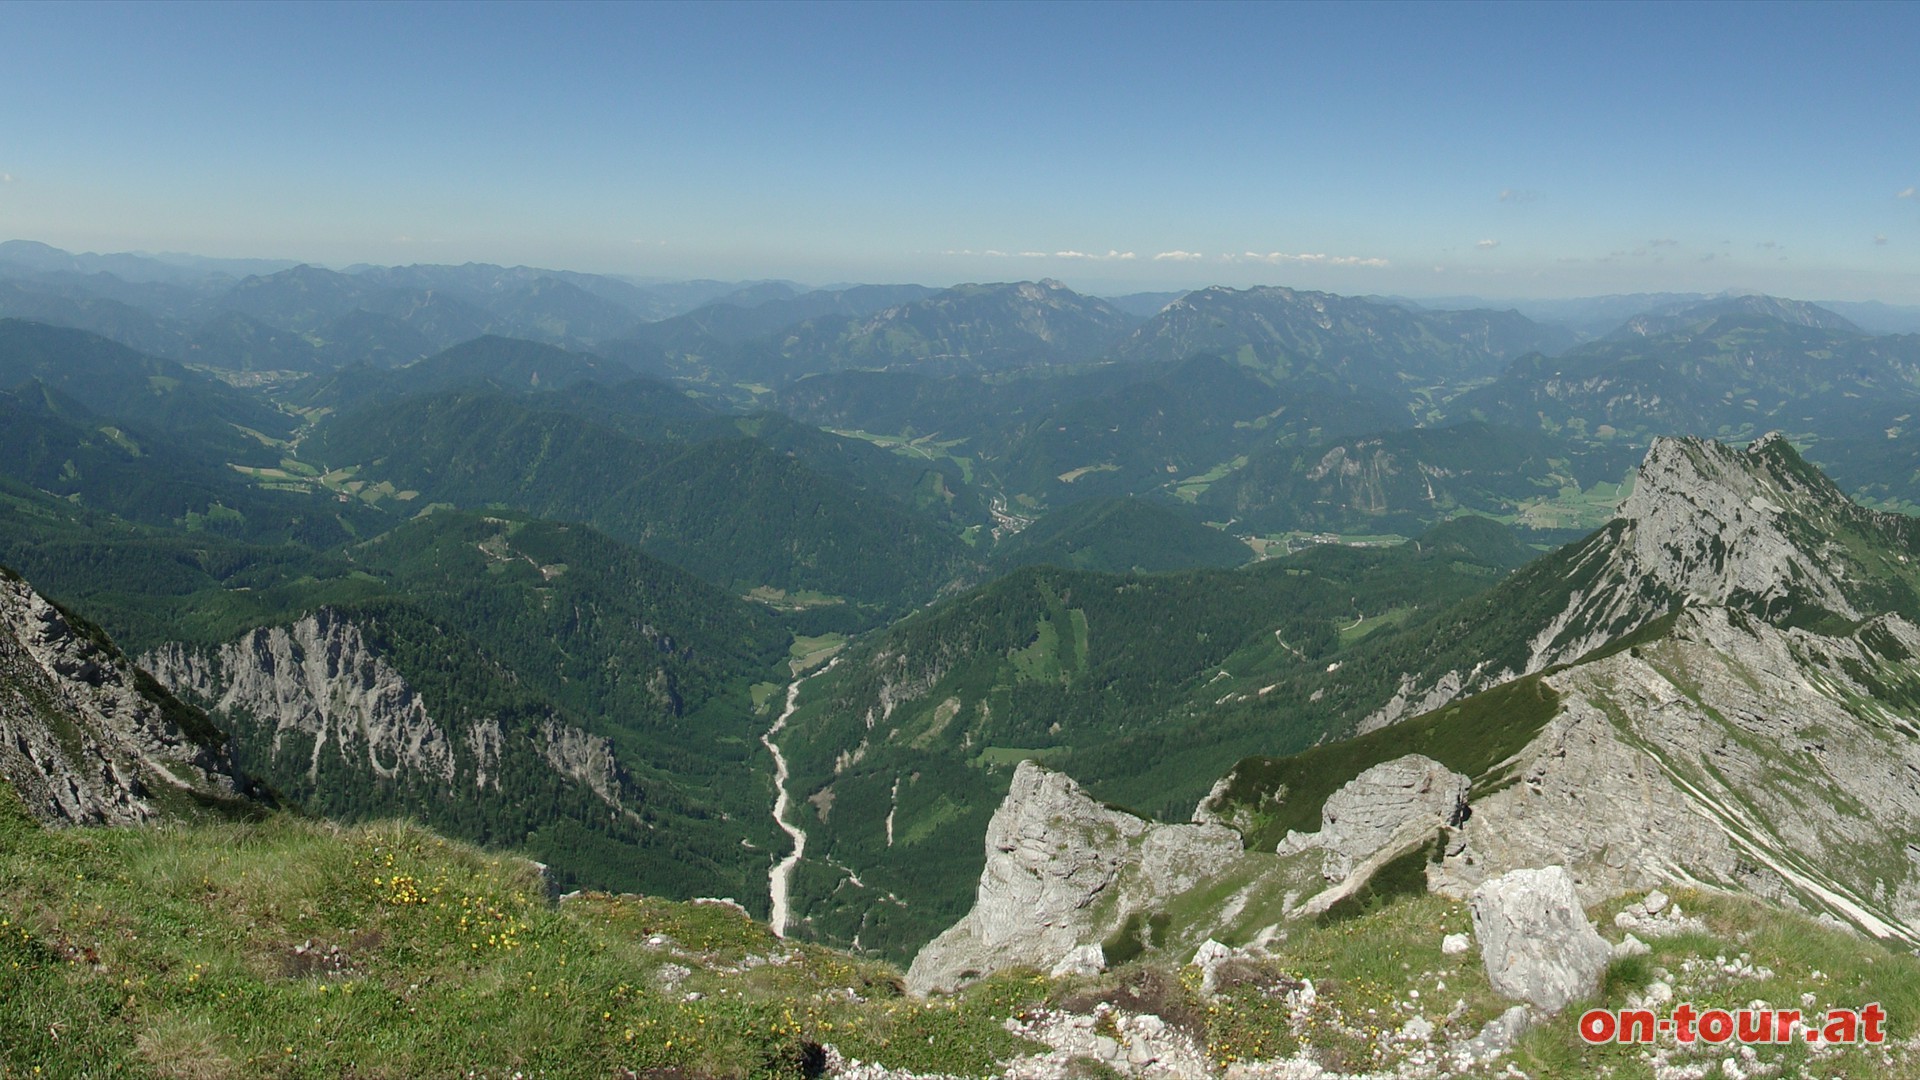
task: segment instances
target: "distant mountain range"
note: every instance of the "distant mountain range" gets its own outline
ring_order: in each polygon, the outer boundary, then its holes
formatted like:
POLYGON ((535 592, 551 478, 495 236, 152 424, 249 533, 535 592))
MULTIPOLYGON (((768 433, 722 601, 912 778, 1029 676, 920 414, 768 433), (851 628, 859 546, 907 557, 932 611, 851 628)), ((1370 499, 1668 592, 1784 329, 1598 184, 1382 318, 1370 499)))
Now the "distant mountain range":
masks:
POLYGON ((1759 295, 1725 297, 1696 302, 1685 302, 1654 308, 1633 317, 1611 334, 1610 338, 1652 337, 1700 329, 1725 316, 1755 316, 1791 325, 1856 334, 1864 333, 1858 326, 1831 311, 1814 304, 1759 295))
POLYGON ((1520 359, 1494 383, 1461 396, 1449 406, 1449 415, 1477 417, 1593 439, 1626 439, 1640 446, 1660 432, 1687 431, 1742 437, 1774 428, 1831 438, 1856 433, 1864 415, 1906 412, 1920 393, 1920 336, 1868 336, 1850 323, 1815 306, 1760 298, 1714 301, 1635 319, 1614 335, 1578 347, 1557 358, 1534 356, 1520 359))
POLYGON ((1118 357, 1131 360, 1180 359, 1201 352, 1225 354, 1275 380, 1317 378, 1395 392, 1442 382, 1492 377, 1512 358, 1531 352, 1556 353, 1574 343, 1568 332, 1540 326, 1515 312, 1426 312, 1366 299, 1272 287, 1238 290, 1214 287, 1193 292, 1165 307, 1115 351, 1118 357))

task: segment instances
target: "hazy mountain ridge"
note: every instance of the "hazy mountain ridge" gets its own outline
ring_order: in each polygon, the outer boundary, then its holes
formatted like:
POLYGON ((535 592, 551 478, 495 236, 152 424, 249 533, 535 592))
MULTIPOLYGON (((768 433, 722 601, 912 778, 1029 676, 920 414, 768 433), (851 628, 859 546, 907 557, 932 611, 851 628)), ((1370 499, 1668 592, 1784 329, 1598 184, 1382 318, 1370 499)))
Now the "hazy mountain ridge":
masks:
POLYGON ((811 471, 804 462, 741 436, 688 444, 642 441, 559 410, 498 393, 455 391, 373 407, 334 420, 316 431, 302 452, 334 469, 356 467, 432 499, 473 507, 500 501, 549 518, 582 520, 713 580, 741 588, 814 589, 864 605, 894 606, 903 595, 931 595, 968 571, 962 542, 888 498, 859 492, 811 471))
POLYGON ((1097 358, 1131 328, 1136 320, 1098 299, 1077 294, 1055 280, 964 285, 866 315, 825 317, 802 322, 775 333, 771 345, 777 358, 770 372, 785 380, 805 373, 855 367, 911 370, 942 374, 1083 363, 1097 358))
POLYGON ((754 302, 738 283, 696 282, 645 285, 606 275, 478 264, 458 266, 350 267, 343 272, 288 261, 203 259, 133 255, 76 255, 25 240, 0 243, 0 315, 30 318, 90 331, 154 355, 226 369, 324 370, 363 362, 394 367, 489 332, 572 346, 610 341, 651 320, 669 318, 702 304, 739 292, 742 305, 754 302), (271 348, 260 347, 263 335, 278 338, 271 348))
POLYGON ((1373 433, 1332 444, 1272 444, 1250 452, 1242 465, 1215 482, 1195 498, 1200 505, 1260 532, 1299 529, 1345 533, 1416 532, 1433 517, 1466 511, 1494 515, 1518 515, 1528 503, 1556 494, 1568 484, 1579 490, 1626 476, 1634 455, 1630 448, 1614 447, 1579 452, 1538 432, 1471 421, 1464 424, 1373 433))
POLYGON ((1871 337, 1852 332, 1791 324, 1767 315, 1725 314, 1648 338, 1631 335, 1583 345, 1558 358, 1528 357, 1518 360, 1498 381, 1457 398, 1446 410, 1455 418, 1476 417, 1590 439, 1620 438, 1642 444, 1660 432, 1690 432, 1728 437, 1755 436, 1771 428, 1830 436, 1854 435, 1861 409, 1900 410, 1920 393, 1920 337, 1871 337))
POLYGON ((1609 337, 1652 337, 1688 330, 1696 330, 1723 316, 1757 316, 1792 325, 1857 334, 1863 333, 1858 326, 1841 316, 1815 304, 1757 294, 1748 294, 1695 302, 1686 302, 1652 309, 1630 319, 1609 337))
POLYGON ((192 372, 175 362, 142 354, 117 343, 86 332, 15 319, 0 319, 0 384, 10 389, 34 379, 61 392, 104 418, 172 439, 222 461, 272 460, 271 442, 291 437, 297 421, 258 398, 192 372))
POLYGON ((1530 352, 1557 352, 1573 343, 1567 332, 1540 326, 1513 311, 1418 311, 1365 299, 1270 286, 1236 290, 1216 286, 1187 294, 1158 313, 1116 350, 1117 357, 1130 360, 1181 359, 1199 352, 1225 353, 1276 381, 1314 377, 1394 392, 1436 383, 1468 381, 1497 375, 1508 360, 1530 352))

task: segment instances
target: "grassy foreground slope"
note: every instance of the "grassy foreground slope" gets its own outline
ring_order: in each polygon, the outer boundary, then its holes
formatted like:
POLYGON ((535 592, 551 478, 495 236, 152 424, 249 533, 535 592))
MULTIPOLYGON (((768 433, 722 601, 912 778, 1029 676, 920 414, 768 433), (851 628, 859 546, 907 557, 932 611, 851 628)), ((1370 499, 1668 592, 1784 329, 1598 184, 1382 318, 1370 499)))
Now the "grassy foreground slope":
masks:
POLYGON ((826 1036, 870 1059, 902 1024, 919 1036, 901 1061, 980 1070, 1019 1047, 1012 1037, 958 1009, 903 1002, 894 969, 815 947, 786 945, 730 906, 589 893, 555 905, 532 863, 480 852, 411 826, 384 824, 351 829, 281 817, 257 826, 45 830, 28 818, 10 786, 0 785, 0 1076, 355 1077, 676 1075, 721 1077, 802 1075, 826 1036))
MULTIPOLYGON (((992 1076, 1010 1059, 1044 1049, 1005 1030, 1004 1021, 1053 1013, 1093 1017, 1100 1005, 1159 1016, 1203 1051, 1210 1067, 1302 1055, 1341 1072, 1393 1069, 1444 1041, 1464 1040, 1508 1004, 1490 991, 1477 954, 1442 955, 1440 935, 1468 929, 1466 906, 1435 896, 1401 897, 1343 922, 1298 925, 1270 959, 1238 963, 1213 998, 1201 993, 1197 970, 1156 949, 1102 976, 1052 980, 1029 971, 1004 973, 953 998, 918 1001, 901 996, 896 968, 815 946, 782 942, 729 906, 588 893, 554 903, 530 863, 465 847, 408 825, 345 828, 280 816, 259 824, 46 830, 28 818, 11 788, 0 782, 0 1077, 779 1077, 817 1075, 831 1048, 838 1055, 922 1073, 992 1076), (1435 1024, 1433 1042, 1383 1039, 1418 1013, 1435 1024), (1311 979, 1317 999, 1304 1010, 1276 1002, 1311 979)), ((1908 1047, 1920 1009, 1920 960, 1736 897, 1681 891, 1676 897, 1709 931, 1655 940, 1652 955, 1615 962, 1595 1003, 1616 1008, 1655 978, 1667 978, 1700 1009, 1740 1006, 1756 997, 1790 1005, 1809 992, 1821 1009, 1880 1001, 1890 1016, 1890 1049, 1851 1048, 1811 1061, 1806 1046, 1761 1049, 1773 1075, 1913 1076, 1908 1047), (1732 975, 1714 957, 1751 957, 1751 971, 1732 975)), ((1653 1066, 1639 1047, 1584 1048, 1573 1029, 1577 1008, 1529 1033, 1511 1060, 1532 1077, 1651 1076, 1653 1066)), ((1697 1044, 1671 1063, 1717 1070, 1726 1048, 1697 1044)), ((1606 933, 1623 899, 1592 912, 1606 933)), ((1109 1075, 1089 1059, 1077 1059, 1072 1075, 1109 1075)))

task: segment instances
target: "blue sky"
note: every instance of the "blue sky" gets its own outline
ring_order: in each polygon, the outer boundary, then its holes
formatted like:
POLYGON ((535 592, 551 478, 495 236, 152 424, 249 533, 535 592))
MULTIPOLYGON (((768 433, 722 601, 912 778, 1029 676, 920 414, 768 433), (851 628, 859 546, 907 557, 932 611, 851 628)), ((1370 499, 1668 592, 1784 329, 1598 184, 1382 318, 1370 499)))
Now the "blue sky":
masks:
POLYGON ((1350 293, 1516 297, 1751 287, 1794 296, 1920 302, 1920 5, 837 5, 0 4, 0 234, 81 250, 161 250, 303 259, 328 264, 493 261, 665 277, 948 282, 1053 277, 1100 292, 1276 282, 1350 293))

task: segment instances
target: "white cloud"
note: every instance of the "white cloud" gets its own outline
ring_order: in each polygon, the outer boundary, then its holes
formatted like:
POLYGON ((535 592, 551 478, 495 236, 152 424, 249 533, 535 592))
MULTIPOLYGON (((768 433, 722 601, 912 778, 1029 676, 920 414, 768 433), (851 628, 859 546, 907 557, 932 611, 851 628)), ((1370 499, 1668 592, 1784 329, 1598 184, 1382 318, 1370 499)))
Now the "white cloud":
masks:
POLYGON ((1670 238, 1658 238, 1648 241, 1648 247, 1655 248, 1677 246, 1678 241, 1670 238))
POLYGON ((1496 248, 1500 245, 1500 241, 1496 239, 1483 239, 1476 242, 1476 247, 1483 250, 1488 250, 1496 248))
POLYGON ((1177 250, 1154 254, 1153 261, 1195 261, 1205 258, 1202 253, 1177 250))
POLYGON ((1876 245, 1883 246, 1888 243, 1888 238, 1884 235, 1876 235, 1874 241, 1876 245))
POLYGON ((0 183, 4 183, 9 184, 14 183, 16 179, 14 175, 8 172, 0 172, 0 183))
POLYGON ((1106 261, 1111 260, 1125 261, 1137 258, 1134 252, 1123 252, 1111 249, 1105 254, 1093 253, 1070 250, 1051 252, 1029 250, 1012 253, 995 249, 976 250, 970 249, 949 249, 939 253, 944 256, 957 257, 1020 258, 1027 259, 1073 259, 1106 261))
POLYGON ((1498 195, 1498 201, 1504 204, 1515 204, 1532 202, 1537 197, 1537 193, 1529 190, 1507 188, 1500 191, 1498 195))
POLYGON ((1380 268, 1390 265, 1387 259, 1380 258, 1366 258, 1355 256, 1332 256, 1322 253, 1309 253, 1293 254, 1277 252, 1263 254, 1255 252, 1246 252, 1238 256, 1228 254, 1221 257, 1228 261, 1241 261, 1262 262, 1272 265, 1282 264, 1380 268))
POLYGON ((1897 193, 1896 198, 1903 199, 1914 199, 1920 195, 1920 189, 1911 186, 1897 193))

